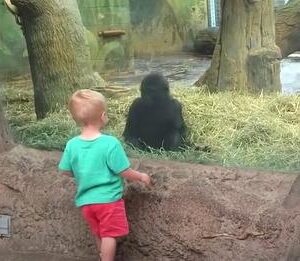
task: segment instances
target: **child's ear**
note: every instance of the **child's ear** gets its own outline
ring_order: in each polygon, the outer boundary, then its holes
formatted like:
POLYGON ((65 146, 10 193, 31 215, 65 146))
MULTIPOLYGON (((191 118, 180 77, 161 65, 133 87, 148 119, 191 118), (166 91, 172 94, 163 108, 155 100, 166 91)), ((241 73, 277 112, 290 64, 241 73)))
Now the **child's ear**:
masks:
POLYGON ((106 111, 102 112, 101 116, 101 120, 106 124, 108 121, 108 119, 106 111))

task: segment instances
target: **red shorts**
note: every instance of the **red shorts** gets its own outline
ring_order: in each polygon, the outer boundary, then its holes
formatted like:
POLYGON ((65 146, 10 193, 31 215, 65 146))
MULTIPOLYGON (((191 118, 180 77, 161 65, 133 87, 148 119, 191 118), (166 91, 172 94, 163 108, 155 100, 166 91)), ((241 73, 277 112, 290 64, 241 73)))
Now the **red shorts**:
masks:
POLYGON ((106 237, 119 237, 127 235, 129 232, 128 222, 126 216, 124 200, 122 199, 111 203, 94 204, 82 206, 81 209, 84 218, 87 222, 90 227, 92 233, 96 236, 101 238, 106 237))

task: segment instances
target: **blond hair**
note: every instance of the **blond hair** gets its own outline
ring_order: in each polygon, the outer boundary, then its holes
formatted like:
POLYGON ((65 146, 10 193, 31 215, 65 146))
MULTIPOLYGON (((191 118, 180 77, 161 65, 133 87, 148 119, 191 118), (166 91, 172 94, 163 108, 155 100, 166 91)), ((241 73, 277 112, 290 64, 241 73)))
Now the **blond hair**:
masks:
POLYGON ((99 122, 101 118, 101 114, 106 111, 106 102, 105 98, 101 93, 87 89, 83 89, 75 92, 71 97, 69 101, 69 109, 72 116, 76 123, 80 125, 94 124, 99 122))

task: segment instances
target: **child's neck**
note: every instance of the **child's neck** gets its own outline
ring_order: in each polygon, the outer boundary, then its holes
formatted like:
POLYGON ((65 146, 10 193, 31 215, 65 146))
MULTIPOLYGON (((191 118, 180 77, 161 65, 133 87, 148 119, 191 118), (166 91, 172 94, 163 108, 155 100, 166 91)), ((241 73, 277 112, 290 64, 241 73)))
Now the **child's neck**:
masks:
POLYGON ((98 137, 102 134, 101 133, 99 129, 97 126, 90 125, 82 127, 81 131, 81 135, 80 136, 84 139, 93 139, 98 137))

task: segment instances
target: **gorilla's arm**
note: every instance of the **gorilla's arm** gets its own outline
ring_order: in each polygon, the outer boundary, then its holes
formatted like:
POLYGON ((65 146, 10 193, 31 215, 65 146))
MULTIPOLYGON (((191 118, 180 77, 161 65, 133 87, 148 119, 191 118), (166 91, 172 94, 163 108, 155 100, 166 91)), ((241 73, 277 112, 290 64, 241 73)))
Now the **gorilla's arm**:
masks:
POLYGON ((168 145, 170 150, 179 149, 179 150, 183 149, 192 149, 205 152, 209 152, 211 151, 211 147, 209 145, 205 144, 195 144, 188 140, 187 137, 187 128, 185 122, 183 118, 182 110, 182 106, 178 100, 174 99, 173 98, 174 104, 174 112, 177 112, 174 114, 173 123, 173 127, 174 125, 173 131, 167 136, 169 136, 166 140, 166 145, 168 145))
POLYGON ((174 99, 174 105, 176 109, 175 110, 176 112, 174 122, 175 120, 176 126, 176 127, 179 131, 181 135, 181 136, 185 138, 186 134, 187 127, 186 126, 184 119, 183 120, 182 106, 180 102, 174 99))
POLYGON ((138 130, 139 132, 139 119, 141 108, 141 98, 138 98, 134 100, 129 109, 125 128, 123 134, 123 136, 126 142, 138 148, 143 148, 143 146, 139 139, 138 130))
POLYGON ((184 145, 186 137, 186 129, 187 131, 186 125, 183 118, 182 110, 182 106, 178 100, 174 99, 172 101, 172 117, 170 120, 170 129, 165 138, 164 139, 164 146, 166 149, 173 150, 182 148, 184 145))

